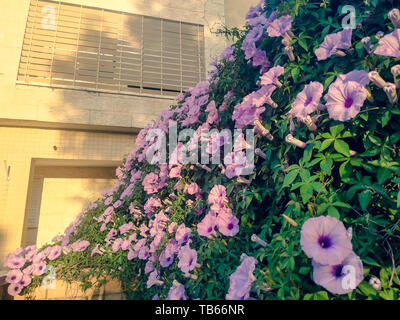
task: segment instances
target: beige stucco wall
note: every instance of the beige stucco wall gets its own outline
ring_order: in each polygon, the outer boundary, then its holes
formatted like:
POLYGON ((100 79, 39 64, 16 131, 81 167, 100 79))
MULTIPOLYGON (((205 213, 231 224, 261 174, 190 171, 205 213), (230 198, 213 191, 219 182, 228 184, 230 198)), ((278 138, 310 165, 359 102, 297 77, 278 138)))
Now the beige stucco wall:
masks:
POLYGON ((225 11, 226 25, 229 27, 236 27, 240 28, 244 26, 246 13, 247 13, 250 6, 254 6, 258 4, 261 0, 225 0, 225 11))
MULTIPOLYGON (((33 128, 14 128, 0 127, 0 159, 1 163, 0 178, 0 262, 4 256, 24 243, 24 225, 28 199, 30 179, 33 179, 36 165, 44 166, 55 165, 61 160, 60 165, 69 166, 115 167, 121 163, 123 156, 129 153, 134 145, 134 137, 129 134, 120 134, 57 130, 48 130, 33 128), (10 166, 10 175, 8 181, 6 173, 5 166, 10 166), (57 151, 52 147, 57 146, 57 151)), ((54 202, 52 208, 48 207, 48 211, 54 210, 59 207, 59 214, 70 216, 76 216, 80 210, 75 202, 68 202, 68 195, 74 195, 74 190, 68 191, 68 185, 58 190, 45 187, 44 201, 52 196, 59 197, 63 192, 67 192, 67 198, 61 201, 65 208, 60 207, 54 202)), ((91 196, 102 187, 87 190, 87 195, 91 196)), ((83 182, 79 182, 80 186, 84 187, 83 182)))
MULTIPOLYGON (((173 100, 169 98, 161 98, 137 96, 124 96, 112 94, 103 94, 78 91, 31 87, 15 84, 25 29, 27 15, 29 7, 29 0, 19 0, 17 1, 2 1, 0 13, 0 30, 8 30, 0 33, 0 106, 0 125, 8 119, 16 119, 30 121, 52 122, 96 126, 113 126, 117 128, 141 128, 148 124, 155 116, 170 105, 173 100)), ((225 21, 224 0, 164 0, 160 1, 150 0, 65 0, 64 2, 152 16, 205 25, 205 47, 206 67, 217 54, 223 50, 226 44, 225 40, 212 33, 218 26, 225 21)))

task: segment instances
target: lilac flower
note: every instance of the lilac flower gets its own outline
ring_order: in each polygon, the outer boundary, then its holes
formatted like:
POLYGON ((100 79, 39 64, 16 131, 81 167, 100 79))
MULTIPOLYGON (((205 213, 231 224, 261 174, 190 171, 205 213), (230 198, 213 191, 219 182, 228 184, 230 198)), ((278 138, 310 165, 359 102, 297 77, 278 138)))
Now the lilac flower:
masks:
POLYGON ((162 207, 161 201, 158 198, 152 197, 148 199, 145 204, 144 207, 146 214, 149 215, 153 213, 157 208, 162 207))
POLYGON ((119 227, 119 230, 122 235, 128 232, 133 229, 134 229, 134 226, 132 222, 131 222, 124 224, 119 227))
POLYGON ((106 238, 107 243, 109 241, 117 235, 117 230, 113 228, 109 231, 109 232, 106 238))
POLYGON ((120 250, 123 242, 123 239, 119 238, 117 238, 114 242, 112 246, 113 253, 114 252, 116 252, 120 250))
POLYGON ((116 209, 122 206, 122 201, 121 200, 117 200, 113 205, 114 208, 116 209))
POLYGON ((223 59, 224 59, 230 62, 236 61, 235 60, 235 55, 234 57, 235 47, 233 46, 229 46, 221 53, 220 58, 223 59))
POLYGON ((365 87, 370 83, 370 79, 369 78, 368 73, 363 70, 354 70, 346 74, 343 74, 339 75, 334 83, 335 85, 344 84, 348 82, 353 81, 357 82, 364 87, 365 87))
POLYGON ((281 86, 280 81, 279 83, 278 77, 282 75, 284 72, 284 68, 280 66, 277 66, 270 69, 270 70, 262 75, 260 79, 261 81, 261 85, 269 85, 273 84, 279 86, 281 86))
POLYGON ((303 90, 298 94, 295 100, 292 105, 291 114, 299 118, 303 118, 307 116, 313 112, 317 110, 323 91, 323 85, 318 82, 311 82, 305 86, 303 90))
POLYGON ((254 67, 261 66, 262 66, 268 63, 267 56, 266 58, 266 53, 264 50, 260 50, 258 48, 253 56, 253 60, 252 64, 254 67))
POLYGON ((200 189, 197 183, 193 182, 192 183, 188 185, 188 184, 185 185, 184 192, 190 195, 195 195, 200 193, 200 189))
POLYGON ((219 233, 220 231, 223 235, 231 237, 236 235, 239 231, 239 224, 238 226, 239 220, 232 213, 230 209, 222 212, 218 214, 217 218, 217 222, 219 233))
POLYGON ((176 222, 172 222, 168 227, 168 231, 170 234, 175 232, 176 230, 177 223, 176 222))
POLYGON ((44 274, 46 267, 46 263, 44 262, 39 262, 41 263, 37 263, 33 264, 33 270, 32 274, 36 276, 40 276, 40 275, 44 274))
POLYGON ((188 273, 194 269, 197 263, 197 254, 196 250, 190 248, 188 244, 181 248, 178 254, 179 262, 178 261, 178 266, 183 273, 188 273))
POLYGON ((149 276, 147 283, 147 287, 148 289, 152 287, 152 286, 156 284, 160 284, 162 283, 159 279, 159 275, 157 270, 154 270, 149 276))
POLYGON ((149 261, 148 261, 145 266, 145 274, 147 274, 155 270, 155 268, 153 262, 149 261))
POLYGON ((91 252, 91 257, 92 257, 96 254, 104 255, 103 254, 103 253, 101 249, 99 248, 100 246, 100 244, 97 244, 93 249, 91 252))
POLYGON ((18 283, 19 285, 23 287, 23 288, 28 286, 32 281, 32 277, 30 275, 24 274, 22 278, 18 283))
POLYGON ((179 177, 181 173, 182 167, 183 166, 179 165, 178 166, 171 168, 170 172, 169 173, 169 178, 175 178, 179 177))
POLYGON ((182 244, 188 241, 191 235, 191 229, 186 227, 184 224, 181 224, 178 228, 175 234, 175 238, 178 243, 181 244, 182 244))
POLYGON ((280 37, 278 36, 284 37, 291 29, 292 24, 293 20, 291 16, 289 15, 284 15, 277 19, 276 19, 270 23, 267 29, 267 32, 270 37, 280 37))
POLYGON ((89 247, 90 243, 89 241, 83 240, 79 240, 77 241, 71 245, 73 251, 76 252, 82 252, 86 250, 89 247))
POLYGON ((23 277, 23 273, 18 269, 13 269, 8 272, 6 278, 6 282, 11 284, 12 283, 18 283, 23 277))
POLYGON ((33 273, 34 269, 34 265, 32 264, 28 266, 24 269, 21 271, 25 274, 30 275, 33 273))
POLYGON ((225 186, 221 185, 215 185, 211 190, 209 193, 208 200, 207 200, 209 204, 222 203, 224 203, 226 200, 227 202, 226 194, 226 190, 225 186))
POLYGON ((232 117, 232 120, 235 121, 235 128, 240 129, 248 125, 252 125, 253 124, 255 120, 261 120, 261 114, 265 111, 265 107, 257 107, 249 102, 250 101, 245 101, 240 104, 236 106, 235 107, 232 117))
POLYGON ((338 49, 347 49, 351 46, 352 30, 351 28, 346 28, 341 31, 336 33, 327 35, 322 43, 319 48, 314 51, 317 57, 318 61, 325 60, 332 56, 331 55, 336 53, 338 49))
POLYGON ((385 36, 381 39, 379 40, 379 44, 377 48, 375 49, 374 54, 378 55, 391 57, 400 58, 400 29, 395 29, 393 32, 385 36))
POLYGON ((53 246, 48 256, 48 259, 52 261, 58 258, 62 253, 62 247, 60 246, 53 246))
POLYGON ((9 286, 7 291, 10 296, 14 296, 19 295, 23 288, 23 286, 21 286, 21 285, 17 283, 14 283, 10 285, 9 286))
POLYGON ((230 277, 230 286, 228 292, 226 296, 226 300, 247 300, 249 297, 249 293, 253 282, 254 282, 255 278, 253 274, 256 264, 256 260, 252 257, 247 256, 243 260, 239 267, 237 269, 230 277))
POLYGON ((313 260, 313 280, 319 285, 323 287, 330 292, 334 294, 345 294, 353 291, 360 283, 363 279, 363 266, 362 262, 358 256, 351 252, 345 259, 334 265, 321 265, 313 260))
POLYGON ((256 17, 260 14, 262 10, 262 6, 265 2, 265 0, 261 0, 256 6, 251 6, 249 10, 246 15, 246 19, 251 19, 256 17))
POLYGON ((209 237, 213 234, 214 230, 214 229, 217 225, 217 223, 216 216, 210 213, 209 212, 197 226, 197 231, 200 236, 209 237))
POLYGON ((159 178, 155 173, 151 172, 145 177, 142 183, 143 186, 145 191, 149 194, 152 194, 157 192, 158 190, 158 186, 159 182, 158 180, 159 178))
POLYGON ((184 285, 183 285, 178 282, 174 280, 172 287, 170 289, 167 297, 166 300, 187 300, 187 298, 185 294, 185 289, 184 285))
POLYGON ((19 269, 23 267, 26 261, 23 257, 14 256, 10 256, 6 261, 6 266, 11 269, 19 269))
POLYGON ((328 216, 322 216, 308 219, 303 225, 301 232, 301 238, 300 242, 303 250, 309 258, 313 259, 318 263, 325 265, 335 265, 341 263, 352 251, 352 245, 345 228, 342 222, 335 218, 328 216))
POLYGON ((109 197, 104 200, 104 204, 107 206, 108 206, 112 203, 113 199, 113 197, 111 196, 109 197))
POLYGON ((327 96, 325 94, 326 105, 330 118, 341 121, 345 121, 349 120, 353 118, 359 113, 361 108, 364 104, 364 102, 367 98, 368 95, 365 89, 360 83, 353 81, 347 81, 347 82, 334 84, 330 85, 327 96))
POLYGON ((171 239, 167 244, 165 248, 161 253, 159 258, 160 264, 162 267, 166 268, 172 264, 174 260, 174 257, 177 252, 177 249, 178 245, 174 239, 171 239))

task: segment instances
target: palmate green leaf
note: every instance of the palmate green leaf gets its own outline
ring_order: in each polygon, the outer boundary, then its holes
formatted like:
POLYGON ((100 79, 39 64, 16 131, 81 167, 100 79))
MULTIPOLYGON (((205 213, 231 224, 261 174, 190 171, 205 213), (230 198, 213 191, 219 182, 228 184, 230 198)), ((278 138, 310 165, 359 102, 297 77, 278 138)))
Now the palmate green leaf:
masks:
POLYGON ((320 168, 329 175, 331 175, 332 172, 333 160, 329 158, 328 159, 322 160, 320 163, 320 168))
POLYGON ((328 148, 335 140, 332 138, 328 139, 327 139, 323 141, 320 148, 319 149, 320 153, 321 152, 328 148))
POLYGON ((350 157, 350 150, 349 146, 345 141, 337 139, 334 143, 334 147, 336 151, 348 157, 350 157))

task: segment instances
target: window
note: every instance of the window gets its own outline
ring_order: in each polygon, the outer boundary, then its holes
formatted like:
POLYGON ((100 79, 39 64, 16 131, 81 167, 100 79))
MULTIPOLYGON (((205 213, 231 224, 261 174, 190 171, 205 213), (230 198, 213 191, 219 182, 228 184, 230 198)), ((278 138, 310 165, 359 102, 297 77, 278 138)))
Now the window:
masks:
POLYGON ((31 0, 18 73, 17 83, 103 92, 153 94, 169 96, 174 95, 205 79, 204 44, 204 27, 200 25, 88 7, 55 1, 31 0))

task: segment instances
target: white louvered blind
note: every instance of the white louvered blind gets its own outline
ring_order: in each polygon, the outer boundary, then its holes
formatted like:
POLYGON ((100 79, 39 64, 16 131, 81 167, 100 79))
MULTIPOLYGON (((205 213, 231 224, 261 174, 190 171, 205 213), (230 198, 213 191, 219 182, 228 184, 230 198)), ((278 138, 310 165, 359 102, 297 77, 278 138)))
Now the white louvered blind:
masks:
POLYGON ((170 96, 178 93, 205 79, 204 44, 204 27, 200 25, 138 15, 65 3, 57 1, 31 0, 19 68, 17 83, 117 93, 131 93, 154 94, 170 96))

